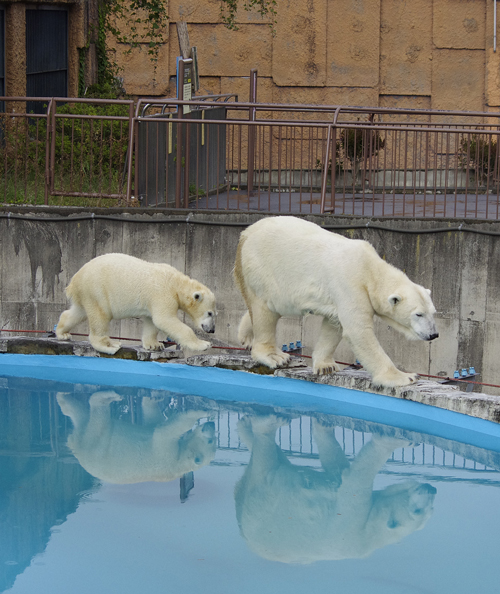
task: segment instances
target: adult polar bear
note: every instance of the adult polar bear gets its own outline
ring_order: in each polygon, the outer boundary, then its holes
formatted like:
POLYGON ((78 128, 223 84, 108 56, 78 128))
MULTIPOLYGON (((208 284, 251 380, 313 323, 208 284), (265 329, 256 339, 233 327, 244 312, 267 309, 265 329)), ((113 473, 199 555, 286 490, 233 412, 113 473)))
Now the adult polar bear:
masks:
POLYGON ((198 339, 192 329, 177 318, 178 309, 187 313, 198 327, 208 333, 213 333, 215 329, 215 296, 206 286, 190 278, 168 264, 152 263, 122 253, 109 253, 95 258, 84 265, 73 277, 65 292, 73 305, 62 313, 55 331, 57 338, 64 340, 71 339, 70 330, 87 318, 90 328, 89 341, 96 350, 108 354, 115 354, 121 346, 120 342, 109 337, 109 322, 113 319, 140 317, 143 322, 142 344, 146 350, 161 350, 164 346, 157 340, 158 330, 162 331, 182 347, 202 351, 210 347, 210 342, 198 339))
POLYGON ((434 320, 435 309, 427 290, 409 280, 404 273, 382 260, 368 241, 352 240, 325 230, 313 223, 293 217, 272 217, 262 219, 242 232, 238 246, 234 273, 236 282, 244 297, 248 311, 241 320, 238 336, 242 344, 252 348, 252 358, 272 368, 285 364, 290 356, 280 351, 276 343, 276 323, 281 316, 300 316, 309 313, 323 316, 321 332, 313 353, 313 370, 320 375, 338 370, 333 355, 343 335, 347 338, 356 357, 371 374, 375 384, 389 387, 406 385, 416 380, 417 374, 403 373, 396 368, 377 340, 374 331, 374 313, 411 339, 432 340, 438 336, 434 320))
POLYGON ((365 444, 352 460, 348 459, 335 437, 335 427, 322 425, 314 418, 312 422, 313 437, 318 449, 321 470, 292 464, 276 442, 276 434, 279 427, 288 424, 289 419, 272 415, 259 416, 244 416, 238 423, 238 435, 251 452, 250 461, 235 489, 236 514, 240 531, 251 550, 264 558, 285 563, 310 563, 322 560, 336 560, 367 557, 377 549, 396 543, 425 526, 432 514, 436 490, 432 485, 411 480, 390 485, 381 490, 374 490, 374 480, 394 450, 407 446, 409 442, 392 437, 373 434, 371 440, 365 444))

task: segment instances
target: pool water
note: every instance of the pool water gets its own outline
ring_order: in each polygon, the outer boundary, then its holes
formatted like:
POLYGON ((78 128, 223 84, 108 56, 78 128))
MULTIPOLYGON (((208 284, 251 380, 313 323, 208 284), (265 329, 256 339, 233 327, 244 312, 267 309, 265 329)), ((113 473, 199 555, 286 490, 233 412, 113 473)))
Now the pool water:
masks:
POLYGON ((149 366, 149 381, 134 374, 140 367, 106 362, 84 362, 77 372, 61 357, 39 358, 27 368, 20 357, 0 356, 0 591, 15 594, 150 594, 189 591, 220 594, 321 592, 405 594, 416 593, 462 594, 499 592, 498 569, 500 554, 500 428, 495 424, 384 397, 284 380, 221 370, 185 370, 185 366, 149 366))

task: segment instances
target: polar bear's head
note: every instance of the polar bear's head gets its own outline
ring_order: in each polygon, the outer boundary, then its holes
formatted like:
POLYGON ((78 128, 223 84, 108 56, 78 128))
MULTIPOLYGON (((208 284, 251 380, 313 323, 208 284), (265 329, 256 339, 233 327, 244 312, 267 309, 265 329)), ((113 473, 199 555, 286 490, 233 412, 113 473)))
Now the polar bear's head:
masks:
POLYGON ((367 529, 372 532, 375 537, 377 548, 382 545, 399 542, 403 538, 415 531, 423 528, 432 514, 436 490, 432 485, 411 480, 398 484, 391 485, 381 491, 374 491, 372 501, 372 507, 367 525, 367 529))
POLYGON ((407 338, 414 340, 424 340, 429 341, 439 337, 436 327, 434 317, 436 310, 430 297, 430 290, 427 289, 408 280, 408 282, 401 286, 394 292, 388 295, 386 303, 379 315, 393 327, 407 336, 407 338))
POLYGON ((200 288, 196 288, 188 298, 186 303, 182 309, 190 316, 197 327, 208 333, 213 333, 215 330, 215 323, 216 307, 214 294, 206 287, 201 288, 201 285, 200 288))
POLYGON ((209 463, 214 458, 217 444, 215 437, 215 424, 212 422, 206 422, 189 431, 182 436, 179 441, 179 459, 188 465, 190 470, 194 470, 209 463))

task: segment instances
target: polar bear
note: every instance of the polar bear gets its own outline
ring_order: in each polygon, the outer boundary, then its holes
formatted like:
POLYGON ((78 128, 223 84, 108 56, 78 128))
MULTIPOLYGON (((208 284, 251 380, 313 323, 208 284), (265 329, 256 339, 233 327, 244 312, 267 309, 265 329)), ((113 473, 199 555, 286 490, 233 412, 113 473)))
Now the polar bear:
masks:
POLYGON ((430 484, 411 481, 391 485, 382 490, 373 491, 374 479, 394 450, 409 444, 396 438, 374 435, 350 463, 334 436, 334 429, 313 421, 313 436, 318 448, 322 471, 292 464, 275 441, 277 429, 289 421, 275 415, 242 417, 238 424, 238 434, 251 451, 251 458, 243 476, 235 488, 236 513, 240 531, 250 549, 265 559, 287 563, 310 563, 322 560, 336 560, 367 557, 376 550, 399 541, 413 532, 423 528, 432 514, 436 489, 430 484))
POLYGON ((242 232, 237 250, 234 277, 248 308, 240 323, 238 337, 241 343, 252 350, 252 358, 272 368, 286 364, 290 356, 282 352, 276 344, 276 323, 281 316, 300 316, 310 313, 323 317, 320 335, 312 355, 314 371, 321 375, 339 370, 333 355, 343 335, 347 338, 356 357, 372 376, 374 384, 389 387, 406 385, 416 380, 417 375, 399 371, 382 348, 374 333, 374 314, 411 339, 434 340, 438 335, 434 320, 435 309, 428 290, 410 281, 405 274, 380 258, 373 247, 366 241, 349 239, 323 229, 315 224, 298 218, 281 216, 261 219, 242 232))
POLYGON ((108 354, 115 354, 121 346, 120 342, 109 337, 109 322, 113 319, 140 317, 143 322, 142 345, 147 350, 161 350, 164 346, 157 340, 158 330, 162 331, 184 348, 200 351, 210 348, 210 342, 198 339, 192 329, 178 319, 177 312, 181 310, 189 315, 197 326, 209 334, 215 332, 215 297, 207 287, 183 274, 168 264, 152 263, 121 253, 111 253, 94 258, 88 262, 73 276, 66 290, 67 295, 71 302, 71 307, 62 313, 55 331, 57 338, 63 340, 71 339, 70 330, 87 318, 90 327, 89 339, 92 346, 98 351, 108 354))
POLYGON ((143 424, 132 424, 125 421, 112 418, 110 404, 123 398, 113 391, 99 391, 90 396, 89 405, 71 394, 57 393, 57 400, 62 412, 71 419, 74 429, 68 440, 68 445, 83 468, 93 476, 104 481, 117 484, 126 484, 150 481, 171 481, 208 464, 214 458, 216 449, 215 424, 210 421, 192 428, 197 421, 209 415, 206 411, 194 410, 183 412, 174 412, 166 422, 155 400, 148 397, 141 398, 143 424))

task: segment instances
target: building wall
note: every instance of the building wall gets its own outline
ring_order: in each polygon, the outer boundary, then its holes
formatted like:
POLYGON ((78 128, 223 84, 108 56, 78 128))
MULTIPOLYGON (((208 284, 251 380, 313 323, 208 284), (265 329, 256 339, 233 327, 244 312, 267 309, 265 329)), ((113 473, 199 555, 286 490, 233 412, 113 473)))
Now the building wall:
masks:
MULTIPOLYGON (((0 209, 0 328, 28 330, 51 330, 67 305, 64 290, 72 276, 85 262, 102 253, 123 252, 151 261, 168 263, 209 286, 216 295, 218 313, 214 338, 237 345, 238 324, 245 310, 244 302, 234 283, 232 272, 238 239, 243 226, 255 221, 263 215, 242 213, 199 213, 190 218, 211 221, 211 225, 187 224, 180 212, 138 210, 113 212, 114 217, 143 218, 141 223, 92 218, 91 214, 110 215, 109 209, 94 210, 59 208, 47 208, 41 213, 28 207, 10 207, 8 213, 23 213, 24 219, 6 218, 7 209, 0 209), (47 216, 68 217, 58 222, 42 220, 47 216), (70 220, 73 214, 87 215, 87 220, 70 220)), ((425 230, 457 225, 455 221, 407 220, 384 220, 382 225, 398 229, 410 229, 422 231, 412 235, 372 229, 378 222, 372 218, 370 228, 341 232, 350 237, 369 240, 385 260, 405 271, 412 280, 431 289, 437 312, 438 339, 430 343, 410 341, 384 324, 378 324, 377 333, 384 348, 397 365, 406 370, 435 375, 448 375, 458 368, 474 366, 482 382, 500 385, 498 354, 500 350, 500 222, 467 222, 467 226, 490 234, 475 234, 455 231, 425 234, 425 230)), ((282 319, 278 326, 279 344, 301 340, 309 355, 318 337, 321 319, 314 316, 282 319)), ((112 323, 112 336, 141 337, 141 323, 137 319, 112 323)), ((366 224, 367 218, 310 217, 311 221, 338 225, 366 224)), ((350 363, 355 361, 348 345, 343 340, 335 355, 337 360, 350 363)), ((88 332, 87 323, 82 323, 74 332, 88 332)), ((500 394, 498 388, 484 387, 485 393, 500 394)))
POLYGON ((257 68, 259 75, 259 101, 266 102, 342 104, 468 110, 500 110, 500 51, 493 52, 493 2, 486 0, 319 0, 279 0, 275 37, 258 13, 250 13, 240 10, 238 14, 239 31, 228 31, 221 21, 219 0, 167 0, 170 17, 165 45, 155 72, 144 48, 125 58, 119 50, 116 55, 123 68, 124 87, 132 95, 174 95, 175 91, 175 59, 179 52, 176 23, 180 19, 187 21, 191 45, 198 47, 201 93, 239 92, 241 101, 248 98, 248 76, 251 68, 257 68))

